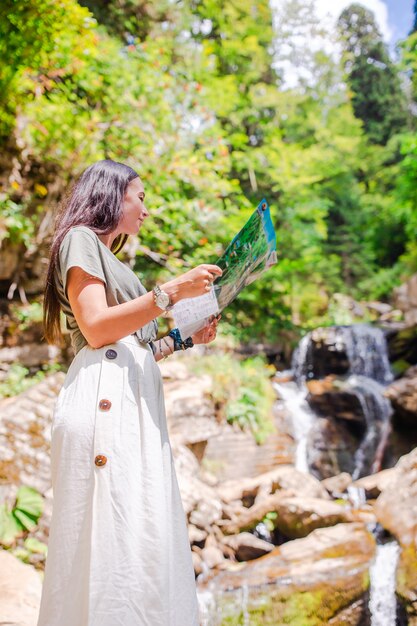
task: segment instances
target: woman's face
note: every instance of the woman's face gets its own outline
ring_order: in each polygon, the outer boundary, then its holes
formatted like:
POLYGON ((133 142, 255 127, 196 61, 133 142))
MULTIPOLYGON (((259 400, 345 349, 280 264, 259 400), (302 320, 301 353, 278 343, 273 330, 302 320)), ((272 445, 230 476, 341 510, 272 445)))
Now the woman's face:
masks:
POLYGON ((149 216, 149 213, 144 203, 145 194, 143 184, 139 177, 138 177, 129 182, 122 206, 122 216, 117 229, 122 233, 130 235, 134 235, 138 233, 141 226, 145 218, 149 216))

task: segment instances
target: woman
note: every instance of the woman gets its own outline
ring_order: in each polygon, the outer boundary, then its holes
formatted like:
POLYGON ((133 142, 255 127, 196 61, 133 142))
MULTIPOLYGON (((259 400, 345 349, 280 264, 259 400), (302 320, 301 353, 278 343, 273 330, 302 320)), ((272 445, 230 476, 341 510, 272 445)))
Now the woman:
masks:
POLYGON ((222 270, 216 265, 201 265, 147 292, 135 274, 114 255, 124 244, 128 235, 136 235, 148 215, 143 184, 136 172, 128 166, 106 159, 90 166, 78 180, 58 219, 51 250, 44 304, 45 338, 53 343, 60 333, 60 309, 64 311, 75 354, 56 404, 51 431, 51 468, 54 502, 38 626, 199 626, 195 582, 185 516, 180 496, 167 429, 161 377, 156 361, 195 343, 207 343, 215 338, 218 319, 214 319, 209 326, 184 342, 176 331, 157 341, 157 318, 179 300, 204 294, 222 270))

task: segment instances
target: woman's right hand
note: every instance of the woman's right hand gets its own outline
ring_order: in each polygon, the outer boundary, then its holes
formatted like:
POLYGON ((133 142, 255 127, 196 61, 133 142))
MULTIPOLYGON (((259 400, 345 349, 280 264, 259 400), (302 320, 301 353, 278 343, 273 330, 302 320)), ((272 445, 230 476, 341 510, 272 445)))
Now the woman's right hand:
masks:
POLYGON ((210 264, 202 264, 184 273, 160 287, 169 294, 174 304, 180 300, 186 298, 191 298, 208 293, 214 280, 223 273, 219 266, 210 264))

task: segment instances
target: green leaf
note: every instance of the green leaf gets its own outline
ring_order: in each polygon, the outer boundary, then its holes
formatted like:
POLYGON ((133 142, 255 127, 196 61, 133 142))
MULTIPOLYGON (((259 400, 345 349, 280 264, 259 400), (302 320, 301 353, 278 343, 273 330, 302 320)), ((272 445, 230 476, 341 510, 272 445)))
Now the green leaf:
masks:
POLYGON ((27 514, 21 510, 17 508, 13 510, 12 514, 16 519, 21 524, 23 529, 30 531, 34 530, 37 525, 36 519, 34 517, 27 514))
POLYGON ((24 542, 24 545, 26 549, 33 553, 43 554, 47 555, 48 548, 46 544, 40 541, 34 537, 27 537, 24 542))
POLYGON ((0 543, 5 546, 11 546, 15 541, 18 536, 22 534, 22 528, 19 522, 15 518, 12 513, 8 510, 5 504, 0 505, 0 543))
POLYGON ((27 514, 37 520, 41 515, 43 511, 43 499, 41 494, 35 489, 31 487, 25 486, 21 486, 18 491, 17 495, 16 504, 16 509, 18 509, 22 512, 27 514))

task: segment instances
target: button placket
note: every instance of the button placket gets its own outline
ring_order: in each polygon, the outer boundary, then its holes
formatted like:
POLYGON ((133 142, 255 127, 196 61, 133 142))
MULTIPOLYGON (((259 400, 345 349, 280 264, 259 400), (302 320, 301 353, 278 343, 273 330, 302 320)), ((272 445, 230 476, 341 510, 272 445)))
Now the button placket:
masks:
POLYGON ((94 463, 99 471, 111 461, 111 451, 113 447, 113 441, 114 437, 113 432, 114 425, 113 424, 115 404, 117 405, 120 384, 118 378, 122 372, 122 368, 116 367, 112 364, 118 353, 114 350, 111 351, 110 356, 107 353, 112 349, 108 349, 103 355, 99 382, 98 389, 98 400, 96 406, 94 437, 94 463), (109 391, 112 395, 108 399, 109 391))

